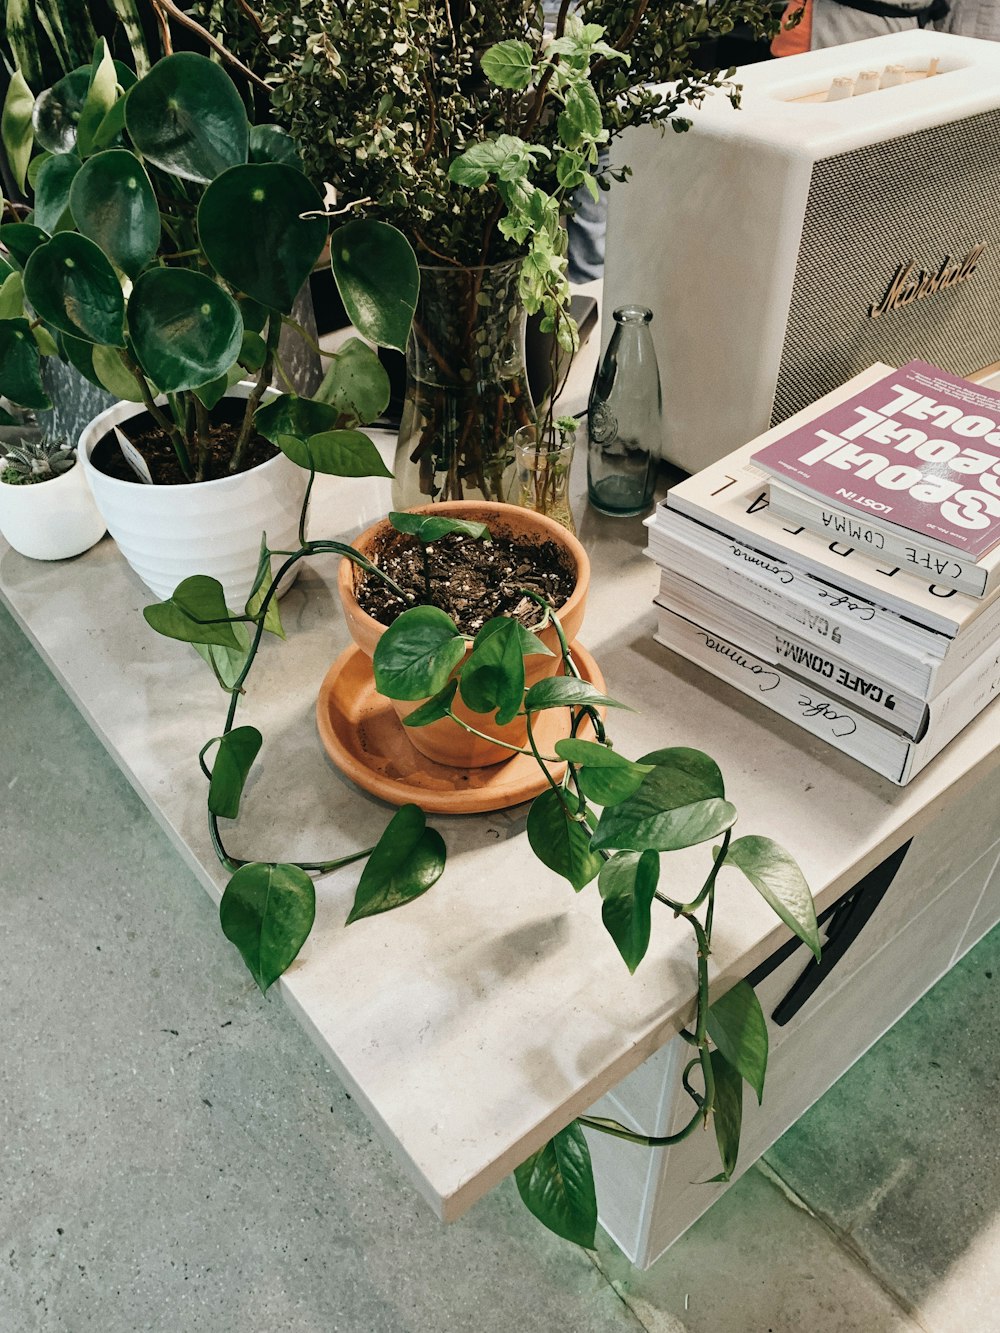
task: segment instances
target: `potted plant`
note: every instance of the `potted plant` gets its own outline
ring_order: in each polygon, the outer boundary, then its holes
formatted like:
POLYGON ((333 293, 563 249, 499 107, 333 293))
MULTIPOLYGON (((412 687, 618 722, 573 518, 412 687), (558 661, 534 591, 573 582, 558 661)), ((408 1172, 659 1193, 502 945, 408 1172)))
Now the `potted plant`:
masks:
MULTIPOLYGON (((305 475, 254 428, 254 415, 280 365, 277 354, 282 325, 329 236, 320 195, 301 171, 291 139, 274 126, 251 126, 239 92, 222 66, 194 52, 167 55, 136 81, 100 41, 92 62, 32 99, 23 79, 13 79, 3 110, 4 144, 20 185, 33 184, 34 208, 29 220, 0 225, 6 273, 0 293, 0 392, 36 410, 48 405, 39 370, 40 356, 59 356, 121 400, 93 422, 80 439, 80 460, 111 533, 140 577, 160 596, 170 592, 185 572, 211 567, 241 605, 257 581, 261 532, 280 550, 294 539, 305 475)), ((356 220, 337 229, 331 254, 336 277, 359 330, 384 344, 402 345, 417 287, 416 264, 402 235, 382 222, 356 220)), ((325 387, 314 400, 293 400, 330 429, 350 429, 356 418, 351 403, 325 387)), ((345 354, 358 375, 373 375, 374 354, 355 342, 345 354)))
MULTIPOLYGON (((581 188, 594 194, 628 172, 607 155, 626 127, 650 123, 687 128, 678 111, 726 82, 724 74, 698 65, 707 44, 742 20, 761 32, 773 23, 773 6, 760 0, 734 0, 712 5, 586 0, 541 6, 514 0, 479 6, 464 0, 432 0, 417 7, 405 0, 363 0, 346 8, 336 0, 272 0, 257 25, 241 24, 236 1, 223 6, 230 35, 242 33, 240 52, 272 85, 275 114, 300 142, 308 174, 335 187, 341 199, 401 228, 415 249, 422 268, 421 296, 407 353, 409 380, 397 456, 394 501, 398 506, 462 498, 509 499, 513 433, 533 421, 521 347, 522 307, 539 314, 564 348, 575 342, 566 281, 566 235, 559 222, 581 188)), ((537 441, 544 452, 552 435, 550 419, 537 441)))
MULTIPOLYGON (((165 636, 193 644, 210 663, 230 702, 222 731, 203 746, 199 761, 208 785, 209 829, 220 861, 231 874, 220 904, 220 922, 264 992, 290 966, 312 928, 315 911, 314 875, 365 860, 347 925, 403 905, 431 889, 445 867, 445 843, 414 803, 401 806, 373 848, 341 850, 331 859, 307 863, 243 861, 227 852, 221 823, 239 817, 246 784, 265 739, 255 727, 236 725, 237 711, 265 633, 282 634, 276 603, 277 584, 303 558, 337 554, 388 588, 392 601, 409 606, 385 627, 374 650, 373 671, 378 691, 405 704, 403 724, 413 732, 443 723, 481 739, 488 723, 524 725, 522 745, 496 735, 491 743, 538 766, 541 791, 527 813, 527 839, 540 861, 579 892, 596 880, 604 925, 631 972, 647 952, 657 903, 690 926, 695 942, 698 983, 695 1020, 683 1034, 693 1053, 683 1081, 693 1102, 690 1121, 673 1135, 650 1137, 608 1120, 582 1115, 516 1170, 517 1186, 528 1207, 555 1232, 582 1245, 593 1245, 597 1208, 584 1127, 651 1146, 666 1146, 713 1122, 722 1160, 720 1179, 728 1179, 736 1165, 744 1081, 762 1095, 768 1031, 752 987, 742 982, 710 1005, 708 971, 718 875, 728 868, 741 872, 787 924, 818 956, 819 942, 811 895, 793 858, 768 837, 731 837, 737 816, 716 763, 698 750, 675 746, 630 759, 613 748, 603 712, 622 706, 582 672, 560 616, 523 571, 523 598, 539 610, 533 630, 506 615, 487 620, 473 638, 418 589, 402 587, 384 566, 384 548, 305 538, 303 509, 297 549, 289 554, 245 614, 229 610, 220 583, 200 575, 183 581, 170 598, 143 611, 151 627, 165 636), (661 855, 715 840, 705 880, 689 890, 659 882, 661 855), (525 663, 549 651, 536 635, 552 630, 556 673, 531 678, 525 663), (554 710, 566 711, 569 722, 549 750, 540 743, 540 721, 554 710)), ((482 541, 481 524, 434 509, 391 516, 392 527, 414 539, 429 585, 435 582, 435 549, 450 535, 482 541)), ((324 433, 309 435, 301 423, 298 438, 281 431, 281 447, 313 473, 338 469, 324 433)), ((269 429, 283 409, 259 408, 269 429)))
POLYGON ((1 430, 6 439, 0 442, 0 533, 14 550, 33 559, 54 560, 75 556, 89 549, 104 535, 105 525, 95 506, 81 468, 77 466, 76 451, 61 441, 45 442, 34 427, 16 427, 12 423, 1 430))

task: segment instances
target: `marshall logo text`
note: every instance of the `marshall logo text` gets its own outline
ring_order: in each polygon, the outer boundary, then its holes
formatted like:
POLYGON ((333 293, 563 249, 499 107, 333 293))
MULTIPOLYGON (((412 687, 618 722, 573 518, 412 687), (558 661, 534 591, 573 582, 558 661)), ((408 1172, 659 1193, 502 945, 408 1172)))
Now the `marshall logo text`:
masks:
POLYGON ((986 249, 986 244, 978 244, 972 248, 962 261, 954 262, 949 254, 945 256, 936 272, 915 269, 915 260, 900 264, 881 302, 869 306, 869 318, 876 319, 887 313, 928 297, 965 281, 973 274, 986 249))

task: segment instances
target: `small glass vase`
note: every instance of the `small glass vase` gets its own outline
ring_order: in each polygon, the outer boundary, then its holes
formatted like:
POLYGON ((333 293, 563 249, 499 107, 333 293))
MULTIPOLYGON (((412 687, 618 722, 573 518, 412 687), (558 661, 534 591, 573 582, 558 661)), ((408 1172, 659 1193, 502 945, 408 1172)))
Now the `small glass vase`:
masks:
POLYGON ((662 433, 662 397, 655 351, 649 326, 653 316, 648 308, 631 305, 614 310, 615 329, 593 383, 588 406, 588 495, 591 505, 605 514, 622 517, 644 513, 652 506, 662 433))
POLYGON ((540 440, 537 427, 527 426, 516 432, 514 443, 515 457, 515 484, 511 500, 520 506, 548 516, 576 535, 576 528, 569 500, 570 476, 575 447, 575 438, 545 442, 540 440))
POLYGON ((393 502, 396 508, 461 499, 505 500, 512 485, 515 431, 536 421, 524 361, 525 314, 518 287, 522 259, 472 269, 453 266, 420 267, 420 293, 406 354, 407 381, 394 469, 393 502))

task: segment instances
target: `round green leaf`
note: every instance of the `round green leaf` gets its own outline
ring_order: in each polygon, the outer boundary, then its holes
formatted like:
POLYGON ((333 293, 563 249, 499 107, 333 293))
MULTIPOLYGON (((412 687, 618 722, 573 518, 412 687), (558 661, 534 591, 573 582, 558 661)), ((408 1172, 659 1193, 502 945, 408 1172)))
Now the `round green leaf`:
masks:
POLYGON ((444 870, 446 854, 444 841, 435 830, 427 829, 424 813, 416 805, 404 805, 395 814, 369 857, 361 877, 347 924, 401 906, 426 892, 440 877, 444 870))
POLYGON ((79 232, 95 242, 119 269, 134 279, 156 253, 160 237, 160 215, 152 187, 144 168, 134 154, 124 149, 111 149, 91 157, 79 171, 72 183, 69 202, 74 221, 79 232))
MULTIPOLYGON (((131 402, 141 402, 145 401, 138 379, 124 363, 117 349, 100 345, 95 346, 77 343, 78 346, 86 347, 90 353, 93 373, 100 385, 118 399, 131 402)), ((154 398, 159 390, 150 385, 154 398)))
POLYGON ((110 262, 97 245, 87 238, 71 232, 61 232, 32 252, 24 269, 25 295, 35 311, 48 323, 59 330, 90 342, 124 347, 124 301, 119 280, 110 262))
POLYGON ((35 203, 33 215, 34 225, 50 235, 54 233, 69 205, 71 187, 75 177, 81 170, 81 160, 73 153, 62 153, 49 157, 40 170, 35 190, 35 203))
POLYGON ((72 150, 76 142, 77 126, 89 89, 91 78, 90 65, 73 70, 36 98, 32 111, 32 121, 36 139, 42 147, 55 154, 66 153, 72 150))
POLYGON ((465 652, 465 639, 445 612, 433 606, 418 606, 405 611, 388 627, 376 646, 373 657, 374 678, 378 692, 389 698, 407 701, 421 700, 442 690, 455 666, 460 662, 465 652))
POLYGON ((331 260, 334 277, 348 314, 359 333, 377 344, 404 351, 419 291, 419 270, 412 250, 402 233, 388 224, 368 219, 358 219, 339 227, 331 237, 331 260))
POLYGON ((277 125, 269 124, 251 125, 249 132, 249 160, 253 163, 277 162, 286 164, 302 170, 302 163, 294 141, 291 136, 277 125))
POLYGON ((23 269, 33 251, 46 243, 49 239, 47 233, 30 223, 11 223, 0 226, 0 243, 5 247, 16 264, 23 269))
POLYGON ((7 320, 20 318, 24 316, 24 306, 23 279, 21 274, 15 270, 8 273, 2 280, 0 284, 0 320, 7 320))
POLYGON ((212 181, 229 167, 247 162, 249 125, 240 95, 224 70, 206 57, 185 51, 162 59, 130 90, 125 111, 125 125, 136 149, 152 164, 175 176, 203 183, 212 181))
POLYGON ((44 390, 40 377, 38 352, 27 320, 18 318, 0 321, 0 392, 14 403, 27 408, 42 409, 51 407, 51 403, 44 390))
POLYGON ((323 248, 327 235, 327 222, 321 218, 302 219, 299 214, 322 209, 322 201, 316 189, 300 170, 278 162, 235 167, 225 172, 206 189, 198 209, 198 230, 202 247, 212 266, 232 287, 273 310, 289 313, 323 248))
POLYGON ((291 965, 309 934, 315 917, 315 888, 308 874, 295 865, 252 863, 240 868, 229 881, 220 904, 220 921, 224 934, 239 950, 249 970, 263 993, 291 965))
POLYGON ((238 356, 243 336, 242 319, 236 302, 209 276, 186 269, 153 268, 138 277, 129 302, 129 333, 141 366, 164 393, 197 388, 227 372, 238 356))

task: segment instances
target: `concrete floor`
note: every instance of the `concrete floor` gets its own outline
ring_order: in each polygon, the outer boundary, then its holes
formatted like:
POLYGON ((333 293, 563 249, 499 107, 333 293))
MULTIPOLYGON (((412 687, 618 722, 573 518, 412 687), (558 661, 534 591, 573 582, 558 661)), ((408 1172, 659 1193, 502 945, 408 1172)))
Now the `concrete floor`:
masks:
POLYGON ((281 1003, 263 999, 218 929, 215 909, 8 616, 0 609, 0 919, 4 944, 0 1018, 0 1333, 465 1333, 880 1333, 891 1330, 984 1333, 1000 1328, 1000 1099, 998 1095, 1000 930, 979 945, 649 1272, 636 1274, 606 1240, 593 1259, 548 1235, 526 1214, 509 1182, 449 1229, 436 1222, 281 1003))

